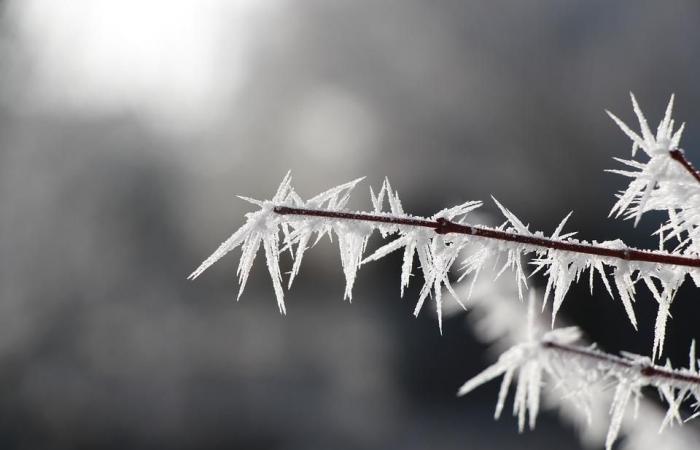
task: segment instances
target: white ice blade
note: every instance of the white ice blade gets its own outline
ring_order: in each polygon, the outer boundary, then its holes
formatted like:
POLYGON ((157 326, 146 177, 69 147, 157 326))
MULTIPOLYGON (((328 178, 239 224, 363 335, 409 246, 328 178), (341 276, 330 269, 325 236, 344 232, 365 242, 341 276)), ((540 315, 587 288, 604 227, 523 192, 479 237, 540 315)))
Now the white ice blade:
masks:
POLYGON ((229 252, 237 247, 246 239, 248 234, 252 227, 251 223, 247 222, 218 247, 212 254, 201 263, 199 267, 188 276, 188 280, 193 280, 199 277, 203 272, 229 252))

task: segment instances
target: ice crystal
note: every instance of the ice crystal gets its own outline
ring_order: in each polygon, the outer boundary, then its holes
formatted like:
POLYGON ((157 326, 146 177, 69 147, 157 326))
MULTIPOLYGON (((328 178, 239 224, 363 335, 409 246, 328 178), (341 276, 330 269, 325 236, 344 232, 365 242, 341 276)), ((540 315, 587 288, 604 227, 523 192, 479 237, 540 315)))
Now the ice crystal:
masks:
POLYGON ((635 98, 632 94, 633 109, 641 127, 639 135, 613 114, 607 113, 632 141, 632 159, 640 148, 648 161, 616 159, 627 167, 611 171, 632 179, 619 195, 610 215, 634 220, 636 226, 646 211, 665 210, 669 219, 658 228, 659 248, 653 251, 632 249, 619 239, 603 242, 579 240, 564 230, 571 212, 559 223, 551 235, 532 230, 510 210, 492 199, 506 220, 500 227, 473 226, 468 220, 471 213, 483 204, 473 200, 424 218, 405 213, 398 194, 386 179, 377 193, 370 188, 371 211, 346 210, 350 195, 361 179, 336 186, 304 201, 291 187, 291 175, 287 173, 271 200, 242 199, 260 208, 246 215, 246 222, 225 241, 188 277, 192 280, 233 249, 242 248, 237 270, 240 299, 258 251, 262 245, 280 313, 286 313, 280 257, 287 250, 293 260, 287 283, 288 289, 298 274, 306 251, 325 237, 336 238, 346 282, 344 297, 350 301, 359 268, 401 249, 403 253, 400 282, 401 297, 411 280, 416 257, 424 279, 413 314, 418 315, 428 298, 434 300, 438 326, 442 334, 443 289, 462 307, 466 307, 453 287, 451 276, 455 262, 461 259, 462 277, 472 276, 467 298, 471 297, 479 275, 495 260, 496 279, 507 270, 513 271, 519 299, 523 300, 528 277, 539 272, 547 278, 541 308, 551 305, 551 328, 548 332, 535 318, 534 291, 530 291, 527 326, 523 337, 501 355, 496 363, 465 383, 458 392, 460 396, 491 380, 503 375, 494 416, 501 416, 511 383, 515 383, 513 411, 521 431, 527 426, 533 429, 540 409, 540 396, 546 381, 552 383, 590 420, 594 403, 591 388, 595 385, 613 387, 605 445, 610 449, 624 426, 631 403, 638 406, 642 387, 655 387, 668 406, 661 428, 682 422, 681 405, 689 399, 700 405, 700 380, 693 342, 687 370, 655 365, 663 351, 666 328, 675 294, 688 276, 700 287, 700 208, 700 175, 684 160, 679 145, 684 126, 674 129, 672 97, 654 134, 635 98), (633 328, 638 328, 634 305, 639 285, 647 287, 657 305, 651 358, 628 354, 610 355, 588 346, 574 345, 581 333, 574 327, 555 328, 555 320, 572 284, 586 274, 592 292, 594 275, 600 277, 609 295, 619 300, 633 328), (366 256, 366 246, 375 229, 387 242, 366 256), (528 258, 533 271, 526 275, 524 259, 528 258))
POLYGON ((673 108, 674 96, 670 98, 664 117, 658 126, 656 134, 652 133, 635 97, 631 94, 634 111, 638 119, 641 131, 641 136, 632 130, 620 119, 609 111, 607 113, 633 142, 632 153, 633 158, 637 149, 642 149, 649 159, 646 163, 635 160, 614 159, 630 168, 626 170, 609 170, 613 172, 633 179, 627 188, 619 197, 609 214, 633 219, 636 226, 644 212, 656 209, 669 210, 688 207, 687 189, 697 194, 698 186, 680 166, 669 157, 670 152, 678 149, 684 128, 684 123, 674 132, 674 121, 671 117, 673 108))
MULTIPOLYGON (((612 119, 633 142, 632 153, 633 158, 637 149, 642 149, 649 161, 615 159, 628 167, 624 170, 610 170, 631 179, 630 184, 619 196, 611 211, 611 215, 634 219, 635 226, 646 211, 661 210, 668 213, 668 221, 657 230, 661 250, 673 238, 678 243, 670 252, 674 254, 688 256, 700 255, 697 238, 700 221, 700 213, 695 205, 700 204, 700 185, 686 169, 671 157, 671 152, 679 150, 684 124, 674 130, 673 110, 674 96, 670 98, 665 113, 654 135, 635 97, 631 95, 634 110, 640 126, 640 135, 633 131, 618 117, 608 112, 612 119)), ((655 359, 663 350, 666 323, 670 315, 670 307, 677 290, 687 274, 696 281, 700 281, 697 269, 691 270, 668 266, 617 268, 621 279, 619 283, 616 276, 615 283, 629 315, 634 294, 634 286, 630 281, 632 272, 638 271, 637 279, 641 279, 652 293, 658 305, 654 342, 652 352, 655 359)))
MULTIPOLYGON (((287 174, 273 198, 264 201, 241 197, 261 209, 246 215, 247 221, 190 275, 190 279, 196 278, 215 262, 240 245, 242 253, 237 272, 240 284, 239 297, 243 290, 259 247, 263 245, 280 312, 286 312, 279 264, 280 254, 287 249, 294 256, 288 282, 288 288, 299 272, 304 252, 325 236, 335 235, 346 280, 345 298, 350 300, 358 269, 362 264, 379 259, 398 249, 404 248, 401 281, 401 294, 408 285, 413 268, 414 255, 418 256, 424 280, 414 312, 417 317, 428 297, 434 298, 439 328, 442 333, 442 292, 445 288, 459 304, 464 305, 455 293, 450 280, 450 271, 467 238, 459 235, 441 235, 430 229, 403 225, 399 223, 355 220, 339 217, 277 214, 274 208, 285 207, 341 213, 351 213, 344 209, 354 188, 361 178, 330 189, 305 201, 291 188, 291 176, 287 174), (384 236, 397 235, 394 239, 376 250, 368 257, 364 257, 367 242, 375 228, 384 236)), ((371 190, 371 198, 374 214, 395 219, 449 220, 460 225, 469 213, 481 206, 481 202, 473 201, 442 210, 427 219, 405 214, 398 195, 386 179, 377 195, 371 190), (389 201, 389 211, 383 211, 385 199, 389 201)))
MULTIPOLYGON (((634 329, 639 327, 633 305, 640 280, 652 292, 658 306, 652 354, 655 360, 663 351, 665 331, 675 293, 687 275, 700 280, 698 269, 629 259, 625 255, 639 251, 627 246, 620 240, 592 243, 574 238, 575 232, 563 232, 571 213, 563 219, 549 237, 540 231, 533 231, 511 211, 493 199, 506 220, 499 228, 470 228, 470 233, 441 232, 439 223, 471 227, 466 219, 470 213, 481 206, 481 202, 471 201, 441 211, 429 217, 417 217, 404 212, 399 196, 386 179, 377 193, 370 188, 371 212, 353 212, 345 209, 352 191, 362 178, 332 188, 304 201, 291 186, 291 177, 288 173, 272 199, 263 201, 240 197, 261 209, 246 215, 247 221, 189 276, 195 278, 229 251, 241 245, 242 253, 237 272, 242 293, 259 247, 263 246, 279 309, 285 313, 284 295, 279 261, 282 250, 288 250, 294 259, 287 283, 288 289, 299 272, 306 250, 325 236, 336 238, 346 282, 344 297, 350 301, 359 267, 399 250, 403 251, 400 282, 401 297, 411 280, 415 257, 419 261, 424 281, 414 311, 418 315, 429 297, 434 299, 439 328, 442 333, 443 289, 459 304, 466 307, 453 289, 450 277, 453 265, 467 244, 470 250, 462 259, 462 276, 474 274, 474 280, 489 261, 504 262, 496 278, 509 269, 514 273, 521 301, 527 288, 527 276, 523 262, 523 256, 531 255, 532 274, 542 271, 547 278, 543 307, 552 299, 552 326, 571 286, 587 271, 592 291, 594 273, 598 274, 611 297, 618 297, 634 329), (368 255, 364 255, 368 241, 375 229, 388 241, 368 255), (275 209, 281 207, 291 207, 303 212, 296 214, 280 214, 275 209), (591 247, 616 251, 614 255, 586 252, 591 247), (503 232, 514 239, 504 239, 489 237, 489 231, 503 232)), ((637 135, 615 118, 638 147, 654 158, 671 159, 658 148, 677 144, 681 132, 672 133, 673 122, 670 118, 670 105, 655 137, 650 132, 635 99, 635 110, 642 125, 642 137, 637 135)), ((634 205, 657 201, 654 186, 640 190, 633 182, 628 193, 622 195, 617 207, 625 210, 634 205)), ((670 224, 660 231, 664 238, 696 235, 686 232, 688 215, 680 208, 669 210, 670 224)), ((691 245, 683 245, 670 252, 663 249, 647 253, 660 256, 694 254, 691 245)), ((647 165, 634 162, 635 166, 646 170, 647 165)), ((634 209, 634 214, 645 210, 648 206, 634 209)), ((663 177, 656 177, 654 183, 660 183, 663 177)))
MULTIPOLYGON (((530 294, 527 325, 527 339, 515 345, 501 355, 497 362, 463 384, 458 393, 459 397, 467 394, 476 388, 504 374, 499 393, 494 418, 499 418, 505 403, 509 388, 514 376, 518 375, 514 398, 513 414, 518 417, 518 425, 520 432, 524 430, 527 415, 530 429, 534 429, 540 405, 540 392, 545 361, 541 356, 545 354, 540 351, 539 331, 536 327, 534 308, 534 295, 530 294)), ((564 343, 574 342, 578 337, 577 329, 570 328, 544 333, 544 338, 564 343)))
MULTIPOLYGON (((519 431, 523 431, 526 421, 530 428, 534 428, 540 405, 540 396, 543 388, 547 386, 563 395, 563 401, 570 401, 590 422, 592 418, 591 406, 594 398, 601 389, 612 386, 614 393, 610 402, 609 412, 610 418, 605 440, 606 449, 611 449, 618 436, 629 410, 630 400, 634 402, 633 417, 638 413, 642 387, 649 386, 656 388, 667 404, 667 413, 660 425, 662 430, 669 424, 682 422, 680 407, 685 400, 692 398, 697 403, 700 399, 700 378, 695 357, 695 344, 691 344, 689 368, 683 369, 674 369, 669 365, 662 366, 654 365, 649 358, 625 353, 621 356, 607 354, 592 347, 574 345, 582 336, 576 326, 544 331, 533 318, 534 291, 531 291, 530 304, 525 334, 527 338, 519 340, 501 355, 495 363, 464 383, 458 392, 459 397, 465 395, 482 385, 503 375, 496 403, 495 418, 499 417, 504 407, 510 384, 517 378, 513 407, 514 414, 517 418, 519 431)), ((518 331, 520 324, 514 320, 506 332, 521 335, 518 331)))
POLYGON ((239 263, 237 273, 240 285, 238 299, 242 294, 255 258, 261 243, 263 244, 268 268, 273 284, 279 310, 282 314, 286 313, 283 290, 281 285, 282 279, 279 267, 279 237, 278 228, 281 220, 279 216, 273 213, 273 206, 289 196, 291 189, 291 176, 289 172, 284 178, 276 193, 270 201, 261 201, 244 197, 243 199, 261 208, 260 210, 246 215, 247 222, 218 247, 213 254, 209 257, 190 275, 188 279, 195 279, 209 267, 229 252, 240 245, 242 249, 242 253, 239 263))
MULTIPOLYGON (((557 409, 560 419, 573 425, 585 448, 603 447, 610 430, 610 410, 614 398, 616 379, 604 376, 609 372, 600 369, 600 361, 575 357, 563 352, 551 352, 548 356, 553 362, 543 374, 540 401, 544 409, 557 409)), ((505 278, 493 283, 490 279, 494 273, 487 266, 483 278, 474 284, 463 285, 458 288, 458 294, 472 290, 471 311, 467 316, 471 329, 479 340, 487 344, 494 354, 507 352, 515 346, 541 338, 549 326, 543 319, 543 315, 532 315, 532 299, 541 298, 542 293, 534 288, 530 290, 530 301, 524 304, 512 300, 517 294, 516 286, 505 278), (525 315, 529 320, 522 320, 525 315)), ((625 438, 617 448, 628 450, 656 450, 660 448, 678 450, 697 449, 697 437, 691 428, 676 429, 673 433, 661 433, 667 426, 682 423, 684 419, 680 412, 681 404, 691 397, 687 389, 674 389, 661 383, 659 390, 668 406, 664 414, 660 414, 657 406, 652 399, 632 397, 639 401, 636 413, 623 415, 617 434, 625 438)), ((490 380, 503 375, 496 403, 496 419, 500 416, 505 406, 508 388, 519 373, 516 365, 506 370, 490 370, 491 374, 499 371, 490 380)), ((572 344, 582 341, 581 333, 575 328, 565 326, 557 330, 555 334, 568 336, 560 339, 572 344)), ((694 342, 691 346, 689 371, 697 371, 694 342)), ((596 348, 582 343, 576 346, 585 352, 596 348)), ((467 382, 472 390, 476 387, 476 377, 467 382)), ((461 311, 454 309, 452 314, 461 311)))

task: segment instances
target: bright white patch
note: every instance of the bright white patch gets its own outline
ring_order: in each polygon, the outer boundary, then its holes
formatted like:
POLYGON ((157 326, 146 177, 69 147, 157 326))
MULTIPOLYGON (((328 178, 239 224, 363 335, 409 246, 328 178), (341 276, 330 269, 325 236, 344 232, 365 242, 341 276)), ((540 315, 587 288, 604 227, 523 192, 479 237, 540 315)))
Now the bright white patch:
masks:
POLYGON ((29 80, 30 103, 34 108, 65 111, 93 116, 97 114, 127 111, 139 114, 151 124, 171 131, 201 127, 216 119, 230 100, 231 91, 243 80, 251 35, 256 24, 257 12, 269 5, 270 1, 236 0, 74 0, 63 2, 48 0, 20 0, 10 5, 10 18, 17 28, 20 43, 27 56, 32 75, 29 80))

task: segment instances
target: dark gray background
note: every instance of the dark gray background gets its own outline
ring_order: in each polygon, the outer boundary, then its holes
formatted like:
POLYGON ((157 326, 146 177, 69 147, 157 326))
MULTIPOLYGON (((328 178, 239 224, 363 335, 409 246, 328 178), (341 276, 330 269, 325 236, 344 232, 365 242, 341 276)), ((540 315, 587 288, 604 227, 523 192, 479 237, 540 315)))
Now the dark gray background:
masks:
MULTIPOLYGON (((235 255, 225 258, 193 284, 184 277, 242 222, 248 207, 233 194, 268 198, 288 168, 300 193, 307 196, 361 175, 374 187, 387 175, 401 194, 406 210, 425 215, 458 202, 495 196, 534 228, 549 232, 568 211, 576 211, 569 225, 587 239, 621 238, 634 245, 654 247, 647 237, 660 219, 646 216, 638 228, 606 217, 624 180, 602 170, 615 167, 613 156, 628 157, 630 144, 604 113, 605 107, 632 122, 628 91, 634 91, 655 127, 671 92, 677 95, 676 117, 689 123, 683 143, 691 160, 700 164, 699 3, 695 1, 396 1, 134 2, 17 0, 2 3, 0 38, 0 447, 4 448, 243 448, 247 449, 578 448, 573 433, 545 414, 536 431, 519 436, 510 416, 493 423, 494 385, 460 400, 453 396, 461 383, 491 362, 460 318, 447 320, 442 338, 428 310, 417 321, 411 314, 418 284, 399 300, 399 258, 393 257, 360 271, 352 305, 342 301, 344 282, 335 247, 324 243, 307 253, 297 285, 288 293, 288 317, 278 315, 269 278, 259 258, 242 300, 236 304, 235 255)), ((650 353, 655 307, 645 293, 637 299, 640 333, 633 331, 620 305, 599 288, 590 298, 584 286, 574 289, 561 312, 607 349, 650 353)), ((686 285, 675 304, 665 346, 674 363, 686 364, 689 340, 699 337, 695 291, 686 285)), ((357 190, 355 207, 369 206, 367 182, 357 190)))

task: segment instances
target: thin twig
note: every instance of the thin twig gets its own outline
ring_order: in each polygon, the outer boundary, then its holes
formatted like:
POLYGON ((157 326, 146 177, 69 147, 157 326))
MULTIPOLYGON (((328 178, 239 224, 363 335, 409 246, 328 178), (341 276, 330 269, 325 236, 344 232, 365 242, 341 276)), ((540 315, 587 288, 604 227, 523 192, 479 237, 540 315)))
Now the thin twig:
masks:
POLYGON ((677 161, 700 183, 700 173, 685 156, 681 149, 674 149, 669 152, 672 159, 677 161))
POLYGON ((385 223, 386 224, 431 228, 438 234, 446 234, 451 233, 476 236, 491 239, 520 243, 539 247, 571 252, 616 258, 628 261, 648 262, 669 265, 692 267, 700 267, 700 259, 668 254, 626 248, 622 249, 615 249, 589 244, 575 243, 535 236, 518 234, 470 225, 458 224, 443 218, 433 220, 399 217, 388 215, 381 215, 359 212, 355 213, 347 212, 299 208, 284 206, 276 206, 273 211, 282 215, 294 215, 331 218, 335 219, 385 223))
POLYGON ((700 376, 682 373, 666 368, 654 365, 650 363, 639 363, 614 355, 586 347, 576 346, 547 341, 544 341, 540 344, 545 348, 550 348, 562 352, 574 354, 578 356, 605 363, 614 366, 629 368, 638 367, 641 374, 646 377, 660 378, 666 380, 677 383, 684 383, 700 385, 700 376))

